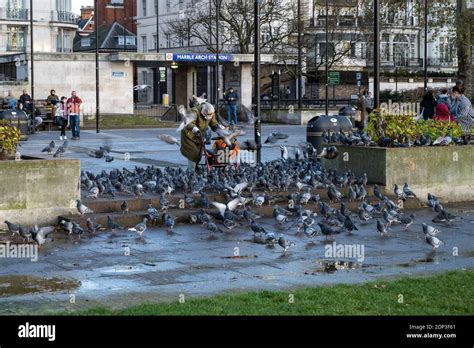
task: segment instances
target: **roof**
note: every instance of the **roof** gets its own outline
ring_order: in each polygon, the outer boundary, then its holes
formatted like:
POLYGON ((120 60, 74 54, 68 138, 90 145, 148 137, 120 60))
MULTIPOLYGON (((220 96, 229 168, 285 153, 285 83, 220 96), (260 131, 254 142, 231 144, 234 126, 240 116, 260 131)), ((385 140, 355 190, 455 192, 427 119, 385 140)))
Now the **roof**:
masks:
MULTIPOLYGON (((128 30, 118 22, 114 21, 111 25, 103 25, 98 27, 99 43, 99 50, 104 51, 121 52, 119 51, 133 52, 137 52, 136 35, 132 32, 128 30), (124 37, 122 36, 135 38, 135 44, 119 44, 117 37, 124 37)), ((96 35, 94 31, 88 35, 84 36, 77 34, 74 39, 73 52, 88 52, 96 50, 96 35), (82 46, 82 39, 90 39, 90 46, 82 46)))

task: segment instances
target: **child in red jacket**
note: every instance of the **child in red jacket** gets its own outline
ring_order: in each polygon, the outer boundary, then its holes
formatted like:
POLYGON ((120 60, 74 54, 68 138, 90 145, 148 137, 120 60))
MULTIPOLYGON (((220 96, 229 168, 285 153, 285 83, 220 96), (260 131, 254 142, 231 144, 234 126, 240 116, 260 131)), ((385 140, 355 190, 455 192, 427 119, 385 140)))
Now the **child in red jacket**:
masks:
POLYGON ((439 103, 436 108, 435 116, 435 120, 451 122, 455 122, 454 118, 450 113, 448 107, 445 103, 439 103))

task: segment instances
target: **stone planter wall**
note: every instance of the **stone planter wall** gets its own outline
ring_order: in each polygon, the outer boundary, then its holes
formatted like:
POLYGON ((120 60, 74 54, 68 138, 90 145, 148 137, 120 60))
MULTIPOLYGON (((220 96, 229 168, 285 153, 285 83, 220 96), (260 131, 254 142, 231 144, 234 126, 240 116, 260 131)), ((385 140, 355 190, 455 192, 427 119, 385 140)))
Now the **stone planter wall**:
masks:
POLYGON ((4 219, 30 226, 36 223, 40 225, 56 223, 59 215, 75 212, 75 200, 80 198, 80 161, 73 159, 54 159, 50 160, 42 160, 0 161, 0 229, 5 229, 4 219))
POLYGON ((392 193, 394 184, 402 185, 405 181, 424 201, 428 192, 441 197, 443 201, 474 201, 474 146, 424 147, 401 148, 359 147, 353 147, 339 146, 339 155, 334 161, 324 160, 325 167, 343 171, 352 170, 357 176, 367 172, 369 183, 383 185, 392 193))

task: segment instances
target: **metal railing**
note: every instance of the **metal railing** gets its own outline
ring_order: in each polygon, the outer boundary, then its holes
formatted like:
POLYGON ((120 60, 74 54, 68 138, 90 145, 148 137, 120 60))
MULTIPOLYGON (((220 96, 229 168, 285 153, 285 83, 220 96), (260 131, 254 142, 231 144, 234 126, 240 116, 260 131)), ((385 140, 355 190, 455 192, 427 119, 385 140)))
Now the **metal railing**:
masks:
POLYGON ((430 67, 450 67, 454 68, 458 66, 458 64, 456 60, 449 60, 441 58, 428 58, 427 61, 427 66, 430 67))
POLYGON ((59 22, 76 24, 78 19, 77 15, 71 12, 65 11, 52 11, 52 17, 51 17, 53 22, 59 22))
MULTIPOLYGON (((298 104, 298 99, 273 99, 265 99, 261 98, 261 108, 273 110, 274 109, 288 109, 292 108, 296 109, 298 104)), ((326 99, 306 99, 302 99, 302 104, 304 108, 320 108, 325 106, 326 99)), ((353 100, 349 99, 333 99, 331 96, 329 99, 329 106, 347 106, 352 104, 353 100)))
POLYGON ((24 21, 29 20, 29 13, 28 9, 18 9, 4 8, 0 8, 0 19, 7 20, 20 20, 24 21))
POLYGON ((149 104, 141 103, 134 103, 134 115, 138 116, 155 117, 161 119, 159 120, 171 121, 175 122, 179 120, 179 116, 177 110, 177 105, 169 105, 171 106, 149 104))
POLYGON ((26 50, 25 46, 23 45, 18 45, 12 46, 11 44, 7 44, 6 48, 7 52, 25 52, 26 50))

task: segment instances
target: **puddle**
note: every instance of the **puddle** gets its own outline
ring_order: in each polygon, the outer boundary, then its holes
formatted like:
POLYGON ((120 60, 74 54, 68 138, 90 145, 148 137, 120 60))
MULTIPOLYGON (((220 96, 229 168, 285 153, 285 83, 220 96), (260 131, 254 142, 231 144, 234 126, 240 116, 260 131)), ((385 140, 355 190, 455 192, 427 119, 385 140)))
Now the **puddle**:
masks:
POLYGON ((409 262, 396 264, 398 265, 397 266, 406 268, 409 267, 413 267, 420 264, 429 263, 439 263, 439 259, 436 257, 426 257, 428 258, 420 259, 416 259, 409 262))
POLYGON ((141 267, 137 266, 125 265, 119 265, 117 266, 107 267, 96 269, 94 270, 104 274, 114 274, 133 273, 142 273, 147 271, 141 267))
POLYGON ((0 297, 31 294, 37 293, 61 291, 75 289, 81 285, 80 281, 63 278, 46 278, 22 275, 17 275, 13 276, 0 276, 0 297))
POLYGON ((369 267, 374 266, 374 265, 365 264, 353 261, 347 260, 318 260, 314 262, 321 267, 312 272, 305 272, 305 274, 329 273, 334 273, 339 270, 350 270, 369 267))

